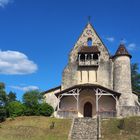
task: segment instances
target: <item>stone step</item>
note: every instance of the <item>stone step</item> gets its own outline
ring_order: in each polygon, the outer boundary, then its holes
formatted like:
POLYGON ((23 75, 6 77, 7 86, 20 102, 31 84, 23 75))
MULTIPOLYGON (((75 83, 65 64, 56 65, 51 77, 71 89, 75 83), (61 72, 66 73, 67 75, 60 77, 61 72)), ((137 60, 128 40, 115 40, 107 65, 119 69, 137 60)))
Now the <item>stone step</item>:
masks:
POLYGON ((73 127, 71 131, 71 140, 97 140, 97 119, 95 118, 75 118, 73 123, 73 127))

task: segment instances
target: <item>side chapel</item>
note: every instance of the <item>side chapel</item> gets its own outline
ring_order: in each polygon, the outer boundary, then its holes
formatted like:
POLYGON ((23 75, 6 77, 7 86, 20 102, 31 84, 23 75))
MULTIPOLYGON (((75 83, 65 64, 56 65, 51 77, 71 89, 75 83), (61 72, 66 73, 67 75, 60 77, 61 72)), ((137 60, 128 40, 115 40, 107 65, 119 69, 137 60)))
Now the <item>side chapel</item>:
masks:
POLYGON ((130 64, 131 56, 127 50, 124 44, 120 44, 115 54, 111 56, 108 50, 95 30, 91 24, 92 23, 88 23, 82 33, 78 40, 71 51, 69 55, 69 60, 67 66, 64 68, 62 76, 62 82, 61 86, 56 87, 52 89, 45 91, 44 95, 46 102, 50 104, 54 107, 55 111, 54 115, 59 118, 87 117, 94 117, 99 114, 102 117, 123 117, 128 116, 139 115, 140 105, 138 101, 138 96, 132 91, 131 78, 131 69, 130 64))

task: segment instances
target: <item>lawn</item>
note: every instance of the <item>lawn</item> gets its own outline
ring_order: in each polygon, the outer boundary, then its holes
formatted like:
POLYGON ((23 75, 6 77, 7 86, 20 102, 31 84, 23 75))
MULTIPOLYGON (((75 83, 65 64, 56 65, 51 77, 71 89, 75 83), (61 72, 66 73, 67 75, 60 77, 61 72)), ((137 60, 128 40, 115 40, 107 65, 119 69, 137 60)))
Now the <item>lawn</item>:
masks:
POLYGON ((102 123, 102 139, 105 140, 140 140, 140 117, 128 117, 130 118, 126 118, 122 120, 123 119, 116 119, 114 118, 115 119, 103 120, 102 123))
MULTIPOLYGON (((71 120, 69 119, 62 119, 50 118, 39 116, 30 117, 19 117, 14 119, 16 120, 9 119, 3 123, 0 124, 0 140, 67 140, 69 132, 71 125, 71 120), (51 126, 52 122, 55 122, 54 129, 50 129, 50 124, 51 126)), ((102 140, 140 140, 140 117, 129 117, 122 120, 123 119, 119 119, 113 118, 115 119, 102 120, 101 126, 102 126, 101 132, 102 134, 102 140)))
POLYGON ((10 119, 5 122, 0 124, 0 140, 67 140, 69 131, 71 126, 71 120, 67 119, 62 119, 50 118, 39 116, 35 117, 21 117, 15 118, 15 120, 10 119), (50 124, 51 126, 52 122, 55 122, 54 127, 54 129, 50 129, 50 124))

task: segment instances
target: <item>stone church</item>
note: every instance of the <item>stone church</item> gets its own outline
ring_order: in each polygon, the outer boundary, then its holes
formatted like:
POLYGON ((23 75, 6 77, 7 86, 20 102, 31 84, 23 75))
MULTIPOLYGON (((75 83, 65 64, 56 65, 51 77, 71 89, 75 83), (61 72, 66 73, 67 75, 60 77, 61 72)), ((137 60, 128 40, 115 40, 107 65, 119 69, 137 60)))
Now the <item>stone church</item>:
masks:
POLYGON ((69 55, 68 65, 64 69, 62 75, 62 84, 59 86, 49 90, 45 91, 44 95, 46 102, 50 104, 54 107, 55 111, 54 116, 60 118, 64 118, 87 117, 94 117, 98 115, 105 118, 110 117, 123 117, 128 116, 139 115, 139 110, 140 106, 137 95, 132 91, 131 78, 131 69, 130 64, 131 56, 127 50, 124 44, 120 44, 115 54, 111 56, 107 48, 91 24, 92 23, 88 23, 84 29, 78 40, 75 44, 69 55))

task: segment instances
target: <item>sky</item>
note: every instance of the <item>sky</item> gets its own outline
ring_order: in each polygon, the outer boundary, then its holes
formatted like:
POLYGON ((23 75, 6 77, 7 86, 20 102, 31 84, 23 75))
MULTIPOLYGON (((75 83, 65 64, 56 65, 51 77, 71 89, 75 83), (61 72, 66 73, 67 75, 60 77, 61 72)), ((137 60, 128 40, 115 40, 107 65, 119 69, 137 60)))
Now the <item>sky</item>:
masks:
POLYGON ((61 85, 62 77, 62 72, 68 61, 68 57, 69 53, 73 47, 88 21, 88 16, 92 17, 90 21, 101 38, 111 54, 113 55, 117 49, 121 41, 125 42, 126 47, 132 56, 132 63, 140 63, 140 0, 0 0, 0 81, 5 83, 7 93, 11 91, 16 92, 18 100, 22 100, 22 96, 26 91, 30 90, 39 89, 40 91, 44 91, 57 86, 61 85))

